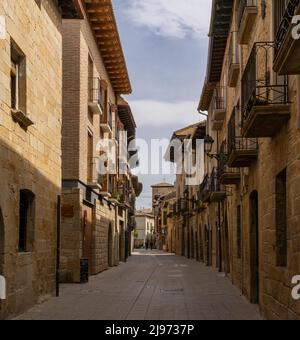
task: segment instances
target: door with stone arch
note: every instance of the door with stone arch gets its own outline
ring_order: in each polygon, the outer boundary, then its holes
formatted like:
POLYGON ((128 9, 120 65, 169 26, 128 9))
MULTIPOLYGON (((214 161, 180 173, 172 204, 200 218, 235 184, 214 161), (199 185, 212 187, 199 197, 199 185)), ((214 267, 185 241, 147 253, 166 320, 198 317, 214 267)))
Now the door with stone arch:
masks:
POLYGON ((259 275, 259 262, 260 264, 259 257, 259 203, 258 199, 259 199, 257 191, 253 191, 250 196, 250 299, 251 303, 255 304, 259 304, 259 282, 260 284, 259 275))

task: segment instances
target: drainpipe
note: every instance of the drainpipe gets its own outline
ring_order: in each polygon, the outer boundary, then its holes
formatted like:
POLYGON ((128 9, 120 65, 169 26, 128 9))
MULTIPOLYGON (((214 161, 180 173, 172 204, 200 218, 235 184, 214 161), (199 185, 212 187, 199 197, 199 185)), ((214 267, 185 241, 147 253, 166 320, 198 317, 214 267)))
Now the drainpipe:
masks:
POLYGON ((300 130, 300 77, 298 74, 297 79, 297 86, 298 106, 298 130, 300 130))
POLYGON ((241 257, 242 262, 241 275, 241 290, 243 296, 244 294, 244 217, 243 200, 243 194, 241 194, 241 252, 242 250, 241 257))
MULTIPOLYGON (((221 204, 219 201, 218 206, 218 247, 219 267, 219 272, 222 272, 222 238, 221 221, 221 204)), ((219 132, 217 132, 217 153, 219 149, 219 132)), ((218 168, 219 166, 220 165, 218 161, 218 168)))
POLYGON ((59 297, 60 293, 60 259, 61 233, 61 198, 60 194, 57 198, 57 232, 56 259, 56 297, 59 297))

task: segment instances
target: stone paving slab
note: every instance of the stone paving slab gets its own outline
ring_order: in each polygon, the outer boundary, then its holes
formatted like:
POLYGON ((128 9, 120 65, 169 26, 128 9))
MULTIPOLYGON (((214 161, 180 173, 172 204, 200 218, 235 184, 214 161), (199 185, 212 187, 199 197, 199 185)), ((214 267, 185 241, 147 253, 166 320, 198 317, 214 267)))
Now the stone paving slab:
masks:
POLYGON ((128 261, 97 276, 91 278, 89 284, 79 285, 62 285, 60 297, 51 299, 41 305, 36 306, 26 313, 17 318, 17 320, 238 320, 261 320, 256 306, 250 304, 225 277, 200 263, 162 252, 150 251, 137 251, 128 261))

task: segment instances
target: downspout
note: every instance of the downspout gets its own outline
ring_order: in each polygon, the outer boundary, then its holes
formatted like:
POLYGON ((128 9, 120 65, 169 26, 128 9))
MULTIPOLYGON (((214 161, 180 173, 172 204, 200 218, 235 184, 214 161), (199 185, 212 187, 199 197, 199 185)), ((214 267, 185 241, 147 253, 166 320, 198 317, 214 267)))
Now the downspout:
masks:
MULTIPOLYGON (((222 272, 222 239, 221 222, 221 204, 219 201, 218 206, 218 247, 219 267, 219 272, 222 272)), ((219 149, 219 132, 217 132, 217 153, 219 149)), ((219 162, 218 160, 218 169, 219 167, 219 162)))
POLYGON ((115 240, 115 249, 114 253, 116 257, 114 263, 115 261, 115 266, 118 266, 120 261, 119 243, 119 237, 118 220, 118 214, 117 205, 113 204, 113 206, 115 210, 115 233, 116 235, 114 236, 115 240), (117 235, 116 233, 117 230, 117 235), (118 253, 118 257, 117 255, 118 253))
POLYGON ((242 263, 241 267, 241 291, 243 296, 244 294, 244 219, 243 198, 244 198, 242 193, 241 196, 241 248, 242 254, 241 252, 242 260, 241 258, 242 263))
POLYGON ((298 103, 298 116, 297 127, 300 132, 300 77, 298 74, 297 79, 297 91, 298 99, 297 97, 298 103))
POLYGON ((60 258, 61 238, 61 198, 60 194, 57 198, 57 236, 56 255, 56 297, 59 297, 60 293, 60 258))

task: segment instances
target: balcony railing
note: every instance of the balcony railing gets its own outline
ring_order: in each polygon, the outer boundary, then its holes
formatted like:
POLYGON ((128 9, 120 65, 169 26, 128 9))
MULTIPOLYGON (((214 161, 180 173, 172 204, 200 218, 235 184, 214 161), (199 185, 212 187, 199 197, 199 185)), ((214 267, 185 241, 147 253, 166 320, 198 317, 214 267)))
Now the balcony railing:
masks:
POLYGON ((287 77, 275 74, 271 74, 274 46, 274 42, 263 42, 261 43, 255 43, 251 53, 242 78, 242 124, 243 136, 248 137, 273 137, 280 129, 285 122, 289 119, 290 111, 288 93, 288 81, 287 77))
POLYGON ((218 170, 219 174, 219 179, 220 185, 234 185, 239 183, 240 181, 240 173, 238 169, 231 168, 227 166, 228 161, 228 157, 227 144, 225 140, 220 147, 219 156, 219 166, 218 170))
POLYGON ((112 132, 113 128, 113 105, 109 104, 107 104, 107 106, 105 110, 104 109, 104 113, 101 117, 101 121, 100 119, 102 129, 106 132, 112 132))
POLYGON ((217 86, 214 92, 213 101, 213 110, 226 110, 226 98, 227 94, 226 87, 224 86, 217 86))
POLYGON ((207 174, 204 178, 204 179, 200 186, 199 195, 200 200, 204 203, 208 203, 210 201, 211 187, 211 180, 210 175, 207 174))
POLYGON ((90 158, 89 163, 87 169, 87 181, 89 186, 93 189, 101 189, 102 179, 98 172, 98 165, 99 159, 95 157, 96 158, 90 158))
POLYGON ((258 12, 257 4, 257 0, 240 0, 238 11, 238 18, 237 16, 238 28, 239 32, 238 33, 238 42, 241 44, 247 44, 249 40, 255 19, 256 16, 258 12))
POLYGON ((211 174, 210 189, 211 194, 210 198, 211 202, 222 202, 226 197, 226 189, 222 183, 221 185, 220 176, 220 169, 216 168, 214 168, 211 174))
POLYGON ((227 102, 227 87, 223 86, 219 86, 215 88, 215 89, 212 101, 212 118, 214 130, 218 130, 222 128, 223 123, 226 116, 227 102))
POLYGON ((111 175, 100 175, 99 178, 101 185, 102 189, 101 190, 101 194, 104 194, 102 195, 107 196, 112 197, 114 194, 113 179, 111 175))
POLYGON ((300 62, 299 58, 300 50, 300 41, 295 40, 292 36, 292 31, 293 27, 292 22, 293 17, 300 14, 300 0, 292 0, 288 1, 284 0, 277 0, 274 3, 275 8, 274 23, 275 47, 275 51, 274 70, 282 75, 293 74, 300 74, 300 62))
POLYGON ((296 13, 296 9, 300 6, 300 0, 291 0, 287 2, 286 0, 277 0, 276 11, 274 23, 274 28, 276 36, 275 45, 275 57, 280 49, 286 37, 289 32, 291 26, 292 20, 296 13))
POLYGON ((99 78, 90 78, 89 81, 89 106, 93 114, 102 114, 104 109, 104 99, 101 92, 101 83, 99 78))
POLYGON ((237 32, 232 32, 230 38, 230 42, 228 54, 228 85, 231 87, 235 87, 237 83, 240 71, 240 67, 239 52, 237 40, 237 32))

